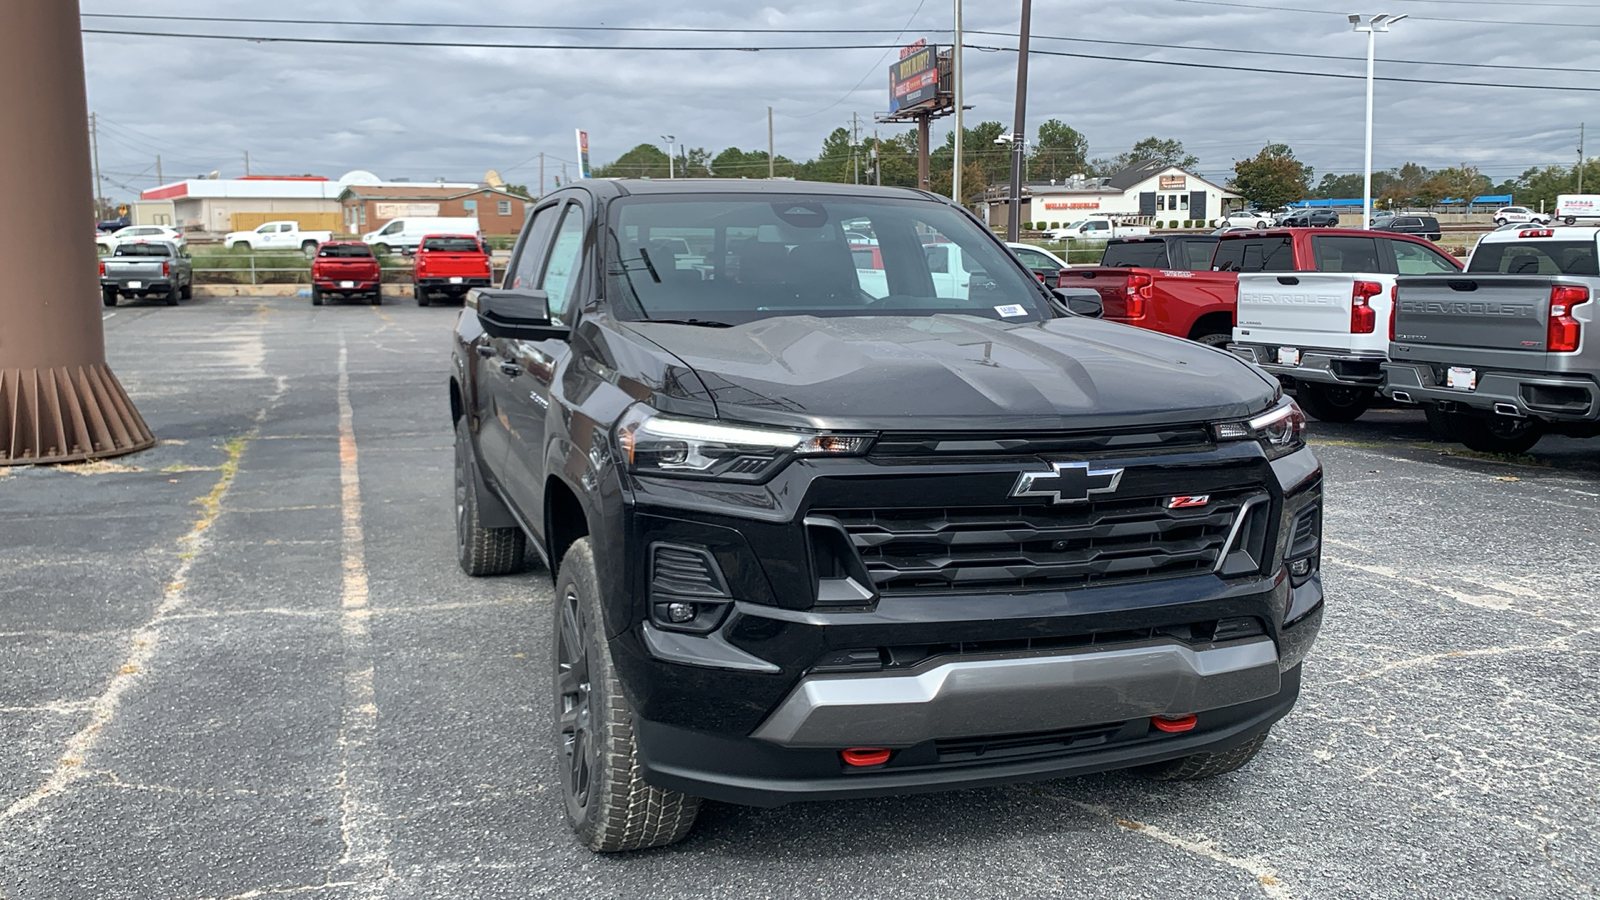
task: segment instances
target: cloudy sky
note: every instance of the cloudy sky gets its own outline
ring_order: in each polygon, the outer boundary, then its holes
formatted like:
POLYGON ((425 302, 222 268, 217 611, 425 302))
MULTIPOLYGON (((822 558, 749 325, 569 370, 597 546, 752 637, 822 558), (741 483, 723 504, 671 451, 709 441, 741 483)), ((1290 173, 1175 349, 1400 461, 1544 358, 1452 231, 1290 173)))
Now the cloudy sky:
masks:
MULTIPOLYGON (((492 167, 514 182, 538 182, 537 153, 547 154, 547 180, 576 157, 573 129, 587 129, 596 165, 669 133, 691 147, 765 149, 768 105, 772 106, 779 154, 810 159, 830 130, 887 109, 888 47, 920 38, 948 43, 954 0, 824 0, 765 6, 745 0, 707 0, 671 5, 639 0, 430 2, 426 0, 274 0, 81 0, 84 13, 337 20, 351 24, 174 21, 85 15, 84 29, 313 39, 335 43, 260 42, 85 33, 89 106, 101 116, 100 159, 114 196, 156 184, 156 155, 168 182, 217 169, 225 178, 242 174, 247 150, 253 174, 338 174, 360 167, 386 178, 477 180, 492 167), (575 46, 712 48, 866 45, 866 49, 576 50, 575 46), (448 42, 460 47, 343 44, 337 41, 448 42), (470 27, 476 25, 566 26, 555 30, 470 27), (555 44, 557 49, 495 48, 493 44, 555 44), (570 30, 574 26, 645 28, 639 31, 570 30), (784 33, 754 29, 819 29, 823 33, 784 33)), ((1269 141, 1287 143, 1321 175, 1361 170, 1364 81, 1299 74, 1363 76, 1366 37, 1351 33, 1345 13, 1410 14, 1378 41, 1378 75, 1452 84, 1377 82, 1374 168, 1414 161, 1433 166, 1473 164, 1499 182, 1531 166, 1574 163, 1581 120, 1600 133, 1599 1, 1593 0, 1386 0, 1361 10, 1323 0, 1102 0, 1035 0, 1027 116, 1029 135, 1044 118, 1059 118, 1086 134, 1094 156, 1112 156, 1148 135, 1179 138, 1215 179, 1269 141), (1467 86, 1462 82, 1590 89, 1583 91, 1467 86)), ((965 3, 968 122, 1013 118, 1019 1, 965 3)))

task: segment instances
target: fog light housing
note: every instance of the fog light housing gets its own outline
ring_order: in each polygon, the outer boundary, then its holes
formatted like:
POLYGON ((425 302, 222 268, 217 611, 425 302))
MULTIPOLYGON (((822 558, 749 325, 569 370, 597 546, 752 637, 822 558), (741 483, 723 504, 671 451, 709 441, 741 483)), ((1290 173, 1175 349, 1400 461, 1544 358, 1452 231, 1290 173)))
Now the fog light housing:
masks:
POLYGON ((1291 575, 1297 578, 1303 578, 1309 576, 1311 569, 1311 560, 1307 559, 1297 559, 1289 561, 1289 571, 1291 575))
POLYGON ((711 632, 722 623, 733 599, 724 575, 711 552, 706 547, 658 542, 650 545, 649 607, 651 623, 665 630, 703 634, 711 632))

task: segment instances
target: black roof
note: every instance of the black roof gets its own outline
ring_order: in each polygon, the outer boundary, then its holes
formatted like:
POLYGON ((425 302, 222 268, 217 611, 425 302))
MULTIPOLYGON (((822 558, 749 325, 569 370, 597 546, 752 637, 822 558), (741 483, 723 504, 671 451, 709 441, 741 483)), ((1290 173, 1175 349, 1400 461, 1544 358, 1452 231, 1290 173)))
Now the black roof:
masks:
POLYGON ((1146 159, 1121 170, 1108 177, 1106 181, 1107 186, 1119 190, 1124 190, 1160 171, 1172 167, 1171 165, 1156 159, 1146 159))

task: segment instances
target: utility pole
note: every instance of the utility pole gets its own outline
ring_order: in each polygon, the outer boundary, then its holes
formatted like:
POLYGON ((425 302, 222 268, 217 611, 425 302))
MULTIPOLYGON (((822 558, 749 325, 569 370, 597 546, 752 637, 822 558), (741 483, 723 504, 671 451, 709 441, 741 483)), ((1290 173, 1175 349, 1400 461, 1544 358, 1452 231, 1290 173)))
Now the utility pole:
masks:
POLYGON ((859 156, 859 128, 858 115, 852 112, 852 161, 854 169, 854 183, 860 185, 859 156))
POLYGON ((164 185, 164 178, 162 172, 162 163, 161 156, 158 154, 156 158, 157 178, 157 187, 164 185))
POLYGON ((244 164, 244 170, 246 178, 250 176, 250 167, 248 150, 243 152, 244 164))
POLYGON ((964 131, 962 68, 963 38, 962 27, 962 0, 954 0, 954 44, 952 58, 952 74, 955 109, 955 126, 952 183, 952 201, 964 206, 962 192, 963 145, 964 131))
POLYGON ((1022 0, 1018 48, 1016 97, 1013 127, 1012 160, 1008 208, 1008 241, 1018 242, 1021 228, 1021 203, 1025 141, 1025 114, 1031 14, 1031 0, 1022 0))
POLYGON ((767 109, 768 115, 769 149, 769 180, 775 179, 775 146, 773 124, 773 108, 769 105, 767 109))
POLYGON ((1584 153, 1585 123, 1580 123, 1580 138, 1578 144, 1577 188, 1576 192, 1581 194, 1583 187, 1584 153))
POLYGON ((103 184, 98 157, 97 120, 97 113, 91 112, 89 118, 91 142, 93 154, 93 162, 95 186, 95 213, 97 222, 105 219, 104 212, 104 197, 103 184))
POLYGON ((538 197, 541 198, 545 195, 545 156, 544 152, 539 152, 539 180, 538 197))
POLYGON ((875 176, 875 183, 878 187, 882 185, 881 176, 881 158, 879 133, 877 129, 874 129, 874 143, 872 155, 873 169, 875 176))
POLYGON ((564 187, 568 182, 568 175, 567 162, 562 162, 562 170, 561 183, 564 187))

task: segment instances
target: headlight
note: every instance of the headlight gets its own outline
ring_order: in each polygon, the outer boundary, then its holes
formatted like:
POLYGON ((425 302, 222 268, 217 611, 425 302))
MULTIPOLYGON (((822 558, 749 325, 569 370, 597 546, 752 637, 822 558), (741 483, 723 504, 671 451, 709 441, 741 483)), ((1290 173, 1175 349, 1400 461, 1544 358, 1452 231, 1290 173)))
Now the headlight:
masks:
POLYGON ((668 418, 641 404, 630 408, 615 428, 622 459, 631 471, 642 474, 722 479, 745 482, 764 481, 798 456, 850 456, 863 454, 873 441, 872 435, 847 435, 781 430, 731 425, 705 420, 668 418))
POLYGON ((1305 447, 1306 416, 1294 400, 1285 397, 1279 404, 1269 411, 1248 420, 1218 423, 1214 427, 1215 438, 1219 441, 1256 440, 1260 442, 1269 459, 1276 459, 1305 447))

